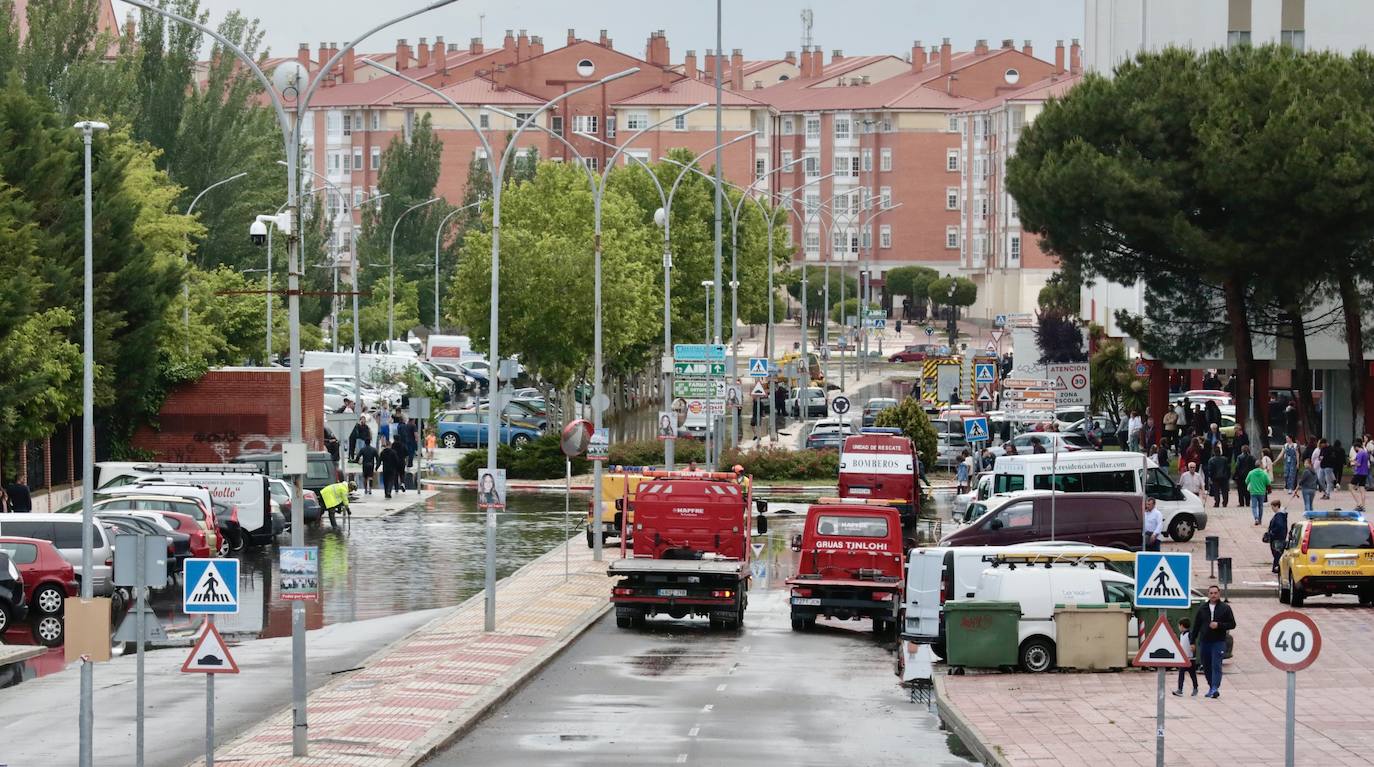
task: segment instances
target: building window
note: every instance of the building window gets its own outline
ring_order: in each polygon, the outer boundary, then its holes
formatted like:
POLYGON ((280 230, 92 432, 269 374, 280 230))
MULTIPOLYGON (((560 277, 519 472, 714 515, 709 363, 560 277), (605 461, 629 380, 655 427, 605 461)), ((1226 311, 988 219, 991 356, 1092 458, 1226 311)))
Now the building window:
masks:
POLYGON ((981 258, 984 254, 984 237, 980 235, 973 237, 972 248, 972 254, 974 257, 981 258))
POLYGON ((959 150, 955 149, 948 149, 947 154, 946 169, 950 172, 958 172, 960 164, 959 157, 959 150))
POLYGON ((767 175, 767 161, 763 158, 756 158, 755 162, 754 177, 755 181, 761 180, 767 175))
POLYGON ((841 176, 848 175, 849 171, 849 155, 835 154, 833 160, 833 170, 837 176, 841 176))
POLYGON ((1008 197, 1008 213, 1011 218, 1015 219, 1019 217, 1019 207, 1015 198, 1008 197))
POLYGON ((586 167, 593 171, 598 171, 599 161, 597 157, 593 156, 594 157, 584 157, 583 160, 586 167))
POLYGON ((861 150, 861 167, 863 172, 871 172, 873 169, 873 163, 872 150, 866 148, 861 150))
POLYGON ((339 112, 335 111, 329 111, 326 116, 327 130, 328 136, 332 138, 338 137, 341 127, 341 116, 339 112))
POLYGON ((616 117, 612 115, 605 116, 605 128, 606 130, 605 137, 609 139, 615 138, 616 134, 616 117))
POLYGON ((945 245, 946 249, 958 249, 959 245, 959 232, 957 227, 953 226, 946 227, 946 238, 945 245))
POLYGON ((819 233, 808 231, 805 235, 805 248, 808 254, 819 252, 820 244, 820 238, 819 233))
POLYGON ((795 131, 795 125, 792 117, 784 117, 782 120, 782 135, 794 135, 795 131))
POLYGON ((860 190, 860 194, 862 209, 866 211, 872 209, 872 193, 870 189, 865 187, 860 190))
POLYGON ((352 169, 356 171, 361 171, 364 169, 363 158, 363 150, 360 148, 355 148, 353 152, 353 164, 352 169))
POLYGON ((1299 53, 1305 51, 1305 30, 1300 29, 1294 30, 1288 30, 1286 29, 1281 31, 1280 41, 1282 45, 1290 47, 1299 53))
POLYGON ((853 177, 858 177, 860 174, 861 162, 859 157, 855 156, 850 156, 850 162, 849 175, 853 177))
POLYGON ((344 114, 342 117, 342 136, 351 136, 353 124, 352 115, 348 114, 344 114))
POLYGON ((821 121, 818 116, 807 116, 805 126, 805 134, 807 139, 820 139, 821 121))
POLYGON ((987 197, 979 196, 976 200, 976 215, 981 218, 987 218, 989 214, 989 203, 987 197))
POLYGON ((834 201, 832 214, 836 217, 850 214, 851 202, 850 195, 843 194, 835 197, 834 201))
POLYGON ((647 128, 649 124, 648 114, 643 112, 630 112, 627 117, 627 130, 641 130, 647 128))
POLYGON ((370 166, 372 170, 377 170, 380 168, 382 151, 380 147, 372 147, 370 157, 370 166))
POLYGON ((1019 261, 1021 254, 1021 236, 1015 234, 1010 236, 1009 245, 1009 256, 1012 261, 1019 261))
POLYGON ((820 176, 820 160, 818 155, 814 153, 807 153, 805 157, 803 164, 805 168, 805 175, 812 178, 820 176))
POLYGON ((891 117, 884 117, 880 123, 881 132, 885 133, 889 133, 893 131, 893 125, 891 117))
POLYGON ((573 129, 574 133, 596 134, 598 131, 598 117, 594 115, 575 115, 573 118, 573 129))
POLYGON ((1024 110, 1019 107, 1010 110, 1009 114, 1011 131, 1014 135, 1019 135, 1024 125, 1024 110))
POLYGON ((377 131, 381 129, 381 115, 380 111, 371 111, 371 125, 370 129, 373 131, 377 131))
POLYGON ((678 114, 674 116, 673 127, 674 131, 685 131, 687 128, 687 118, 685 114, 678 114))
POLYGON ((960 132, 960 122, 958 117, 954 116, 950 116, 948 119, 948 132, 960 132))
MULTIPOLYGON (((871 250, 872 244, 871 228, 865 226, 861 231, 860 235, 861 237, 861 242, 860 247, 865 250, 871 250)), ((854 252, 858 252, 857 247, 854 252)))
POLYGON ((356 208, 362 203, 363 197, 363 188, 354 188, 352 191, 353 203, 353 207, 356 208))
POLYGON ((891 148, 882 148, 880 152, 880 171, 887 172, 891 171, 893 167, 893 157, 891 148))
POLYGON ((794 160, 793 152, 790 150, 781 150, 781 161, 780 168, 789 172, 795 172, 795 168, 791 167, 794 160))
POLYGON ((834 136, 836 140, 849 139, 851 136, 851 120, 847 117, 837 117, 834 120, 834 136))
POLYGON ((564 135, 564 118, 559 115, 553 115, 551 119, 550 129, 555 135, 562 136, 564 135))
POLYGON ((348 151, 339 152, 342 156, 342 171, 347 173, 352 171, 351 155, 348 151))
POLYGON ((947 187, 946 192, 946 201, 945 210, 958 210, 960 193, 958 187, 947 187))
POLYGON ((892 244, 892 234, 890 225, 881 225, 879 228, 879 247, 884 249, 891 248, 892 244))
POLYGON ((819 209, 820 203, 819 193, 814 191, 808 191, 805 195, 805 213, 809 215, 816 213, 819 209))
POLYGON ((625 165, 638 165, 637 160, 648 163, 650 156, 649 150, 629 150, 624 155, 624 161, 625 165))
MULTIPOLYGON (((1228 0, 1228 46, 1249 45, 1251 40, 1253 4, 1251 0, 1228 0)), ((1291 29, 1296 28, 1281 24, 1281 29, 1291 29)))
POLYGON ((891 187, 881 187, 879 194, 879 205, 880 209, 887 209, 891 207, 891 187))
POLYGON ((838 231, 834 231, 832 235, 831 251, 832 255, 845 250, 845 242, 846 238, 844 232, 838 231))

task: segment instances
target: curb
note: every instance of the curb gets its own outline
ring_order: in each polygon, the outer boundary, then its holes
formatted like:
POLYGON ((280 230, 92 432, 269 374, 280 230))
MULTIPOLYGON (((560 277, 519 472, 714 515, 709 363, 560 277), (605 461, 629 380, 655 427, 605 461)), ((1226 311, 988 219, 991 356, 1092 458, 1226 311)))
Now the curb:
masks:
POLYGON ((944 677, 938 674, 932 677, 937 715, 943 725, 957 736, 968 750, 973 753, 980 763, 989 767, 1011 767, 1010 762, 996 752, 978 729, 962 715, 954 705, 946 700, 944 677))

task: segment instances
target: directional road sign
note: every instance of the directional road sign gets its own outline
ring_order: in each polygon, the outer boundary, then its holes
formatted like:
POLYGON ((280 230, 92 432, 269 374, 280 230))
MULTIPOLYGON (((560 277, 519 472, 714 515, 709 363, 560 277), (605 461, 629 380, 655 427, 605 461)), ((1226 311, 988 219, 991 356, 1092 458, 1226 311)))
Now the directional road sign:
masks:
POLYGON ((722 362, 684 361, 674 360, 674 374, 680 377, 719 377, 725 375, 726 364, 722 362))
POLYGON ((995 363, 987 362, 989 363, 975 363, 975 382, 982 384, 989 384, 995 381, 995 363))
POLYGON ((673 396, 692 399, 723 398, 725 394, 725 385, 724 381, 699 378, 673 379, 673 396))
POLYGON ((749 358, 749 376, 757 378, 764 378, 768 377, 769 371, 769 367, 767 358, 749 358))
POLYGON ((233 614, 239 611, 239 560, 230 558, 191 558, 184 561, 183 578, 183 611, 187 614, 233 614))
POLYGON ((966 441, 970 442, 987 441, 989 437, 988 419, 984 416, 978 417, 964 418, 963 423, 966 441))
POLYGON ((850 408, 850 402, 847 397, 837 396, 831 402, 831 409, 838 415, 842 415, 848 412, 850 408))
POLYGON ((1135 601, 1137 607, 1186 608, 1190 607, 1191 554, 1183 553, 1136 552, 1136 578, 1135 601))
POLYGON ((1192 664, 1183 648, 1179 638, 1173 630, 1166 617, 1161 615, 1145 639, 1140 643, 1140 647, 1131 664, 1140 667, 1165 668, 1189 668, 1192 664))
POLYGON ((212 623, 207 621, 205 629, 196 642, 190 655, 182 666, 182 672, 215 674, 220 673, 239 673, 239 669, 221 635, 212 623))
POLYGON ((674 344, 673 358, 677 361, 724 361, 726 356, 726 347, 722 344, 674 344))
POLYGON ((1261 630, 1261 641, 1263 656, 1275 667, 1284 671, 1294 672, 1302 670, 1311 665, 1319 655, 1322 643, 1320 632, 1314 621, 1302 612, 1287 610, 1272 616, 1261 630))

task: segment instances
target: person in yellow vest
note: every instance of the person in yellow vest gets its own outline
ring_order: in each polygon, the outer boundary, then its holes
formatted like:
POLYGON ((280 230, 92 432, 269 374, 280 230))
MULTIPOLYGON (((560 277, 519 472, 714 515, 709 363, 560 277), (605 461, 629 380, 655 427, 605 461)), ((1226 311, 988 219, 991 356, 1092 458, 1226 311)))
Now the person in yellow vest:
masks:
POLYGON ((331 527, 338 529, 336 518, 336 511, 340 511, 346 516, 350 514, 349 505, 349 492, 356 489, 356 484, 352 481, 334 483, 323 487, 320 492, 321 501, 328 513, 331 527))

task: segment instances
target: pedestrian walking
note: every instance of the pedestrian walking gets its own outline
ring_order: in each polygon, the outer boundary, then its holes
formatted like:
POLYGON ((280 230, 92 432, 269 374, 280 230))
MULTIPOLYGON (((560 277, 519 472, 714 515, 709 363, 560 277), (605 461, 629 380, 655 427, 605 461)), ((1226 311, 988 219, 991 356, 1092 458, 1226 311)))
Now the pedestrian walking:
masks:
POLYGON ((1251 445, 1250 439, 1248 434, 1245 430, 1244 425, 1237 423, 1235 430, 1234 435, 1231 441, 1232 451, 1238 451, 1243 445, 1247 447, 1251 445))
POLYGON ((425 437, 425 457, 427 461, 434 462, 435 450, 437 446, 437 441, 434 431, 429 431, 425 437))
POLYGON ((958 464, 956 468, 956 493, 962 494, 967 492, 970 478, 970 453, 965 449, 960 455, 958 464))
POLYGON ((9 505, 9 511, 13 513, 28 513, 32 511, 32 501, 29 488, 22 479, 16 476, 5 485, 4 489, 9 505))
POLYGON ((1273 453, 1270 447, 1266 447, 1261 450, 1261 455, 1259 461, 1259 467, 1265 470, 1269 477, 1271 484, 1274 482, 1274 468, 1273 453))
POLYGON ((1163 472, 1168 473, 1169 468, 1168 445, 1166 441, 1161 441, 1155 448, 1156 454, 1155 458, 1158 466, 1163 472))
POLYGON ((398 445, 393 443, 381 450, 381 458, 384 496, 388 499, 392 497, 392 491, 397 487, 397 479, 404 466, 404 459, 398 445))
POLYGON ((349 456, 350 462, 356 462, 363 445, 371 443, 372 435, 366 414, 359 416, 357 425, 356 423, 348 436, 349 456))
POLYGON ((323 440, 325 448, 330 456, 332 462, 337 465, 340 457, 340 447, 338 439, 331 429, 325 427, 323 431, 323 440))
POLYGON ((1182 467, 1190 465, 1197 466, 1201 466, 1205 464, 1207 454, 1200 436, 1195 436, 1191 440, 1184 452, 1182 467))
POLYGON ((1166 410, 1163 416, 1163 423, 1164 437, 1163 444, 1177 449, 1178 442, 1179 420, 1179 416, 1176 410, 1171 408, 1166 410))
POLYGON ((371 495, 377 465, 379 458, 378 451, 371 443, 367 441, 358 452, 357 459, 360 465, 363 491, 365 495, 371 495))
POLYGON ((1234 479, 1236 484, 1238 507, 1247 507, 1250 502, 1249 486, 1247 482, 1249 474, 1257 465, 1248 445, 1239 446, 1234 468, 1234 479))
POLYGON ((1267 529, 1261 540, 1269 545, 1272 556, 1271 573, 1279 573, 1279 560, 1285 547, 1288 524, 1288 514, 1278 499, 1270 501, 1271 518, 1267 529))
POLYGON ((1265 505, 1272 481, 1268 473, 1261 466, 1256 466, 1249 471, 1244 480, 1247 490, 1251 512, 1253 517, 1255 526, 1261 525, 1265 505))
POLYGON ((1218 423, 1216 422, 1211 422, 1207 430, 1205 445, 1209 453, 1220 447, 1226 453, 1227 445, 1224 436, 1220 433, 1218 423))
POLYGON ((1365 445, 1366 440, 1362 439, 1353 449, 1354 455, 1351 462, 1352 468, 1352 480, 1350 486, 1350 491, 1355 501, 1357 510, 1364 510, 1367 486, 1370 473, 1370 454, 1365 445))
POLYGON ((384 404, 378 409, 377 416, 377 426, 378 446, 379 450, 386 447, 390 444, 392 415, 388 407, 384 404))
POLYGON ((1190 641, 1196 643, 1209 688, 1205 697, 1218 699, 1222 678, 1222 664, 1228 632, 1237 626, 1231 606, 1221 601, 1219 586, 1211 585, 1208 589, 1208 601, 1198 607, 1193 617, 1189 635, 1190 641))
POLYGON ((1348 456, 1340 440, 1337 440, 1332 447, 1332 461, 1333 465, 1332 486, 1333 491, 1342 489, 1344 472, 1348 462, 1348 456))
POLYGON ((1141 443, 1143 423, 1139 412, 1132 410, 1130 414, 1127 426, 1127 439, 1130 452, 1140 452, 1141 448, 1141 443))
POLYGON ((1316 464, 1320 469, 1321 484, 1323 493, 1322 498, 1329 499, 1335 482, 1335 471, 1338 461, 1334 449, 1324 438, 1317 443, 1320 453, 1320 459, 1316 464))
POLYGON ((1213 453, 1207 464, 1207 474, 1211 496, 1215 507, 1226 507, 1229 499, 1229 483, 1231 475, 1231 464, 1224 454, 1221 445, 1216 445, 1213 449, 1213 453))
POLYGON ((1313 510, 1313 504, 1316 494, 1320 487, 1320 480, 1318 472, 1311 460, 1307 460, 1297 479, 1296 488, 1290 495, 1295 496, 1301 493, 1305 512, 1313 510))
POLYGON ((1291 492, 1296 488, 1300 451, 1293 435, 1288 435, 1285 439, 1285 443, 1282 449, 1282 458, 1284 469, 1284 485, 1286 490, 1291 492))
POLYGON ((1156 507, 1155 499, 1146 497, 1145 502, 1145 512, 1143 520, 1143 527, 1146 551, 1159 551, 1161 546, 1163 533, 1163 515, 1156 507))
POLYGON ((1205 496, 1205 481, 1201 473, 1198 472, 1198 466, 1196 462, 1191 462, 1187 464, 1186 470, 1180 476, 1179 484, 1181 489, 1189 491, 1200 497, 1205 496))
MULTIPOLYGON (((1199 690, 1197 671, 1198 665, 1196 647, 1190 638, 1180 643, 1186 659, 1190 662, 1187 667, 1179 669, 1178 674, 1177 689, 1173 692, 1174 696, 1181 697, 1183 694, 1185 675, 1191 678, 1192 688, 1192 696, 1196 697, 1199 690)), ((1185 617, 1179 620, 1179 628, 1182 635, 1191 637, 1191 620, 1185 617)))

